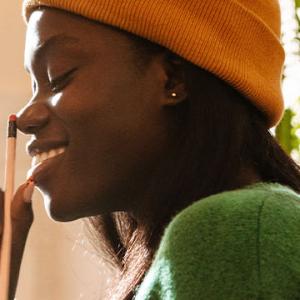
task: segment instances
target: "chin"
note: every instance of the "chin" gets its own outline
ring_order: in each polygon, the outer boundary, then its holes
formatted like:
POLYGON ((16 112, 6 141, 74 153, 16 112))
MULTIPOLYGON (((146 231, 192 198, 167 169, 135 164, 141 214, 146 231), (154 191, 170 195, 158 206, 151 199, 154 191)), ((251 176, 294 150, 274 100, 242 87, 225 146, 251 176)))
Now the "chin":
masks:
POLYGON ((55 221, 60 222, 67 222, 74 221, 83 217, 84 216, 79 216, 79 215, 72 212, 70 207, 63 207, 60 205, 54 205, 59 201, 56 201, 46 193, 42 193, 42 194, 44 201, 44 206, 47 214, 49 218, 55 221))

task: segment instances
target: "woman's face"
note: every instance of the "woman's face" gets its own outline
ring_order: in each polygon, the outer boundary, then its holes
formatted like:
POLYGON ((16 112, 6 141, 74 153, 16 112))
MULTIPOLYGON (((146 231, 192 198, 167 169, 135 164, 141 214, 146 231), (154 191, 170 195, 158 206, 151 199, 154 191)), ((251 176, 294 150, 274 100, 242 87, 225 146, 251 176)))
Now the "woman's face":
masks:
POLYGON ((54 9, 43 9, 33 12, 30 18, 27 30, 25 52, 25 65, 32 79, 33 95, 29 102, 18 115, 18 128, 24 132, 32 135, 29 148, 31 155, 41 154, 41 164, 32 171, 37 186, 44 196, 46 209, 49 216, 58 221, 68 221, 105 212, 121 210, 130 210, 139 206, 144 197, 144 192, 151 179, 151 175, 166 155, 172 143, 169 137, 169 121, 162 107, 168 97, 165 90, 166 76, 158 55, 143 74, 138 73, 134 67, 134 56, 127 37, 109 27, 66 12, 54 9), (49 155, 54 157, 46 159, 49 155))

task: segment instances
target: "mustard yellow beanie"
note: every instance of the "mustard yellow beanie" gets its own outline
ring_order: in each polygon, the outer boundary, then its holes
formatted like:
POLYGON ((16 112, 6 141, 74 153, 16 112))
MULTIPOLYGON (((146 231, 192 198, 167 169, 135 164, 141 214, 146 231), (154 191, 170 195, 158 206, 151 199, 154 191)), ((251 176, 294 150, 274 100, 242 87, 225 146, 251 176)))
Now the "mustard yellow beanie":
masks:
POLYGON ((278 0, 174 0, 24 0, 23 5, 23 16, 28 23, 31 12, 39 6, 47 6, 61 9, 117 27, 161 45, 194 64, 212 73, 227 82, 250 100, 267 118, 269 128, 277 125, 283 116, 284 104, 281 87, 281 79, 285 54, 280 42, 281 26, 281 18, 278 0))

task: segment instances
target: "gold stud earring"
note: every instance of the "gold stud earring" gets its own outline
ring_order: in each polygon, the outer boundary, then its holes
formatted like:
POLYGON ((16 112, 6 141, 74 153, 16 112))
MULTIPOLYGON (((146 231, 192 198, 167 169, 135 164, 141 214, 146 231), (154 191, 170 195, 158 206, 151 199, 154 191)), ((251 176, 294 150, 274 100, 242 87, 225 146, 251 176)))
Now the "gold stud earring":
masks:
POLYGON ((174 92, 170 95, 175 98, 176 96, 177 98, 177 93, 174 92))

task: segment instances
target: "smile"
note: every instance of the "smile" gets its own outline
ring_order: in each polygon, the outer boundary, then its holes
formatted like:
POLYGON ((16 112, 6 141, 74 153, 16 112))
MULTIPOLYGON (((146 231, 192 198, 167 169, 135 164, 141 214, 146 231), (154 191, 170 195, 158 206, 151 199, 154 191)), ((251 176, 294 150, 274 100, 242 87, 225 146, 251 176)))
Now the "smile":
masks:
POLYGON ((33 157, 31 166, 34 167, 40 163, 44 162, 44 161, 55 157, 65 152, 66 151, 66 147, 59 147, 61 148, 53 149, 52 149, 46 152, 42 152, 37 154, 33 157))
POLYGON ((42 152, 37 150, 35 154, 31 155, 33 157, 31 167, 29 171, 28 169, 27 175, 27 179, 31 177, 33 177, 38 187, 40 181, 52 177, 53 173, 57 168, 60 164, 62 160, 67 147, 59 147, 61 148, 57 148, 42 152))

